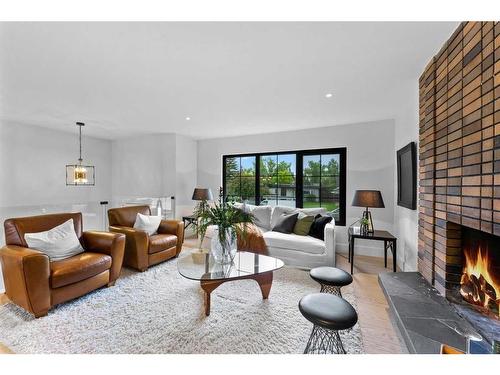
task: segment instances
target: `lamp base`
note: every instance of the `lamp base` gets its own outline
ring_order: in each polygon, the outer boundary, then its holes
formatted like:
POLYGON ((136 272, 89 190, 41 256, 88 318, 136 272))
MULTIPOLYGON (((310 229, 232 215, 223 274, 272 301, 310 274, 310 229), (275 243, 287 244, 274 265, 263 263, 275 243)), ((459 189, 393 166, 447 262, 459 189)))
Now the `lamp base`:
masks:
POLYGON ((366 219, 368 223, 361 226, 361 231, 365 233, 372 234, 374 233, 373 220, 372 222, 371 212, 366 207, 366 211, 363 212, 363 219, 366 219))

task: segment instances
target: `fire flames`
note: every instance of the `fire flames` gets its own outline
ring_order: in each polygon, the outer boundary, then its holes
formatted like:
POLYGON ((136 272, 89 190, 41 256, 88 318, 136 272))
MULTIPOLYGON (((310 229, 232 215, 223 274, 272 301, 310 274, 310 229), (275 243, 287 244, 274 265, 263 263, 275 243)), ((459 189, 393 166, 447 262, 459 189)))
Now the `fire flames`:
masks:
POLYGON ((487 310, 500 319, 499 309, 500 303, 500 283, 494 279, 494 275, 490 271, 490 259, 488 256, 488 249, 483 249, 480 245, 476 251, 465 250, 465 263, 460 284, 460 293, 465 300, 470 303, 481 307, 487 310))

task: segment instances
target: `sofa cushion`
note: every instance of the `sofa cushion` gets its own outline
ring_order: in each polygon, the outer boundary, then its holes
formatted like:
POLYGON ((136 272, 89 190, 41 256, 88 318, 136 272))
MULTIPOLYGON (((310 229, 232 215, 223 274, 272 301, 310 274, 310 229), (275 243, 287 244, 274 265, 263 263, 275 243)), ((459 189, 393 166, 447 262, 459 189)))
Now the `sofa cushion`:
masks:
POLYGON ((315 217, 311 215, 307 215, 302 212, 300 212, 298 216, 297 221, 294 226, 293 233, 299 235, 306 236, 308 235, 313 222, 314 222, 315 217))
POLYGON ((111 268, 112 262, 112 258, 108 255, 98 253, 86 252, 62 260, 50 262, 50 268, 51 274, 50 279, 52 288, 57 288, 81 281, 97 275, 111 268))
POLYGON ((266 243, 269 248, 279 248, 291 250, 299 251, 311 254, 323 254, 325 251, 325 246, 324 242, 318 239, 308 236, 304 236, 293 234, 287 234, 279 232, 270 231, 262 234, 266 243))
POLYGON ((158 234, 156 235, 151 235, 149 238, 149 246, 148 253, 151 254, 157 253, 168 249, 177 246, 177 236, 168 234, 158 234))
POLYGON ((330 216, 322 216, 318 214, 315 218, 314 221, 311 226, 309 234, 311 236, 321 240, 324 240, 324 234, 325 226, 333 220, 334 219, 330 216))
POLYGON ((315 216, 319 214, 320 215, 325 216, 327 213, 328 212, 326 208, 320 207, 316 207, 318 208, 298 208, 297 210, 307 215, 315 216))
POLYGON ((249 204, 235 203, 234 204, 235 207, 245 211, 246 212, 252 214, 254 219, 254 224, 259 227, 264 228, 268 230, 272 228, 270 223, 271 221, 272 206, 257 206, 249 204))
POLYGON ((272 229, 272 231, 280 232, 285 233, 292 233, 298 217, 298 213, 292 213, 290 214, 282 214, 278 220, 276 224, 272 229))

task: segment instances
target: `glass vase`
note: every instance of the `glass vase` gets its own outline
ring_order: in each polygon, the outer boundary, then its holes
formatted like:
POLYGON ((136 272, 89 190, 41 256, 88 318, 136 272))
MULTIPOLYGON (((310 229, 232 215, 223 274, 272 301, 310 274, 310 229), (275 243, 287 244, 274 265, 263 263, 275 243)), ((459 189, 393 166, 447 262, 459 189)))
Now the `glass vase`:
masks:
POLYGON ((231 229, 226 229, 226 239, 222 244, 219 238, 219 227, 216 227, 213 236, 211 240, 211 252, 214 259, 216 263, 223 264, 228 264, 232 263, 236 253, 237 249, 237 237, 235 231, 231 229))

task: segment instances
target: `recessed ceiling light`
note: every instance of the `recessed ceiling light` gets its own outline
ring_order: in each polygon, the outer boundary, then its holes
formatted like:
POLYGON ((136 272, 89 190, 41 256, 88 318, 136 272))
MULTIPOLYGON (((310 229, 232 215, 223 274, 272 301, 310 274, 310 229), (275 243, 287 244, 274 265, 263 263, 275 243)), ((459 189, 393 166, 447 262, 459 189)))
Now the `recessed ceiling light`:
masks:
POLYGON ((324 96, 327 98, 330 98, 334 95, 332 93, 328 93, 324 96))
POLYGON ((189 117, 185 117, 185 118, 186 121, 190 121, 192 119, 189 117))

